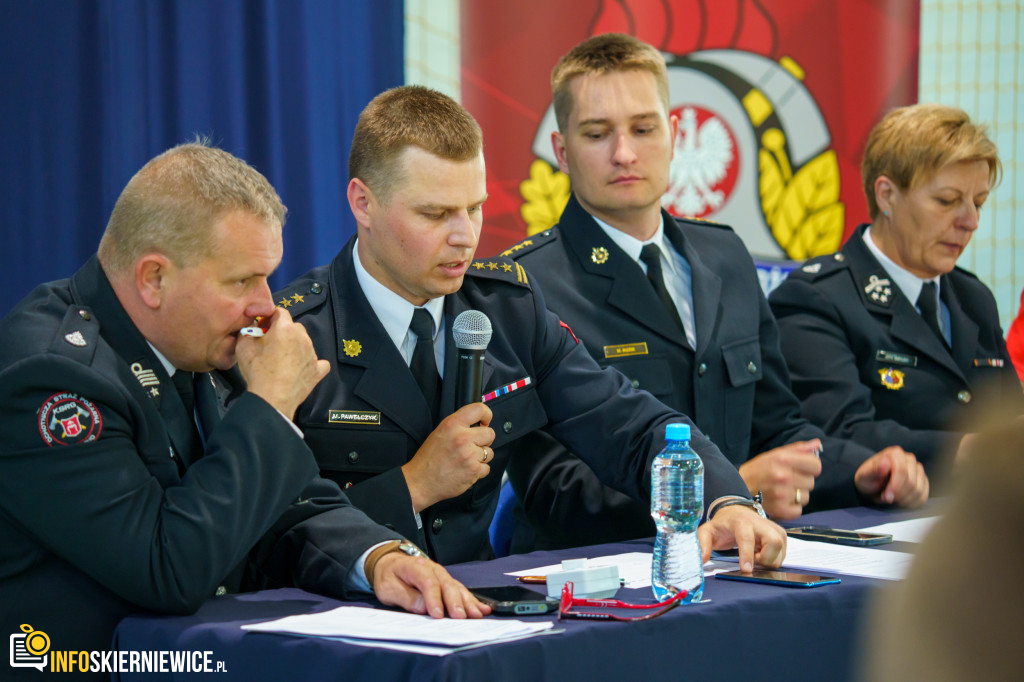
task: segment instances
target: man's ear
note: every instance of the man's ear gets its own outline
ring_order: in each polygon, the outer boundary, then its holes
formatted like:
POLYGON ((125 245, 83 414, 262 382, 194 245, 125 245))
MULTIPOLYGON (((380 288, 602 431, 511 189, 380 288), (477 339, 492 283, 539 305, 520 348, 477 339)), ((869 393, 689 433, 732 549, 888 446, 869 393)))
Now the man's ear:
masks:
POLYGON ((160 254, 148 254, 139 259, 136 263, 134 272, 135 280, 135 286, 140 298, 147 307, 155 310, 161 306, 166 295, 168 280, 168 276, 173 275, 175 268, 168 258, 160 254))
POLYGON ((551 133, 551 140, 553 152, 558 164, 560 171, 569 176, 569 167, 564 139, 562 133, 556 130, 551 133))
POLYGON ((347 192, 347 196, 352 213, 359 227, 369 229, 371 222, 371 215, 373 206, 377 203, 375 197, 370 189, 363 181, 358 178, 352 178, 348 185, 347 192))
POLYGON ((674 159, 678 131, 679 117, 673 114, 668 117, 669 125, 670 142, 671 154, 670 159, 674 159))

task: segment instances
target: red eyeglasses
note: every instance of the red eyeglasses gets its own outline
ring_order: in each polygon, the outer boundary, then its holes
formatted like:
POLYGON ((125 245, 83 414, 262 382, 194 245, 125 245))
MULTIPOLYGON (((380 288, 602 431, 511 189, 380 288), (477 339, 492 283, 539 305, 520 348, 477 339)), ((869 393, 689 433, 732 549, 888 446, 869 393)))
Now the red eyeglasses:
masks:
POLYGON ((665 601, 649 604, 630 604, 614 599, 603 599, 573 598, 573 592, 574 586, 572 582, 566 582, 562 590, 559 611, 559 620, 570 619, 611 620, 626 622, 652 619, 665 613, 678 606, 688 593, 685 589, 665 601), (610 613, 600 612, 576 611, 572 607, 597 607, 630 609, 659 610, 637 616, 622 616, 610 613))

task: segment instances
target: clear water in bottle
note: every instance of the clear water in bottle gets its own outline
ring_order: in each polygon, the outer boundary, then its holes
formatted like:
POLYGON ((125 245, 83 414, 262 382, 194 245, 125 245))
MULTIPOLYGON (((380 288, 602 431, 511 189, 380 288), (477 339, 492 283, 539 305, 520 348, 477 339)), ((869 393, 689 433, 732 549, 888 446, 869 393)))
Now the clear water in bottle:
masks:
POLYGON ((690 428, 688 424, 669 424, 666 430, 666 446, 655 459, 652 466, 651 513, 657 529, 652 565, 652 586, 655 597, 660 601, 671 597, 684 588, 689 592, 684 602, 700 601, 703 588, 703 568, 697 530, 703 511, 703 465, 699 457, 689 446, 690 428))

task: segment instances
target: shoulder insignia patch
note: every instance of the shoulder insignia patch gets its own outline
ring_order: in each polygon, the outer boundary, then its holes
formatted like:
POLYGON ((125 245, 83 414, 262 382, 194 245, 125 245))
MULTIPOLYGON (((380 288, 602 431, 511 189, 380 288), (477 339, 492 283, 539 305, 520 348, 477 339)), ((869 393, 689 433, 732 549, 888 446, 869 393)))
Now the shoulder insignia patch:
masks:
POLYGON ((500 256, 494 258, 474 260, 468 269, 467 274, 499 280, 528 286, 529 284, 526 272, 518 263, 506 257, 500 256))
POLYGON ((553 228, 533 235, 501 252, 500 256, 510 257, 514 259, 519 257, 557 239, 557 230, 553 228))
POLYGON ((698 217, 676 217, 677 221, 689 222, 708 227, 715 227, 725 229, 732 231, 732 226, 698 217))
POLYGON ((274 302, 277 307, 287 309, 293 317, 321 305, 326 299, 326 284, 316 280, 306 280, 295 283, 291 286, 274 294, 274 302))
POLYGON ((47 399, 38 411, 38 424, 41 437, 48 446, 61 445, 74 445, 88 443, 97 440, 102 430, 102 417, 93 403, 76 394, 63 392, 54 394, 47 399))
POLYGON ((86 346, 87 342, 80 330, 76 330, 64 335, 64 340, 73 346, 82 347, 86 346))
POLYGON ((130 367, 131 372, 139 382, 143 389, 147 391, 151 397, 155 399, 160 396, 159 386, 161 382, 154 370, 145 368, 140 362, 134 362, 130 367))
POLYGON ((890 279, 878 276, 887 274, 880 270, 863 279, 861 284, 865 295, 869 301, 879 306, 887 308, 891 307, 893 299, 893 286, 890 279))

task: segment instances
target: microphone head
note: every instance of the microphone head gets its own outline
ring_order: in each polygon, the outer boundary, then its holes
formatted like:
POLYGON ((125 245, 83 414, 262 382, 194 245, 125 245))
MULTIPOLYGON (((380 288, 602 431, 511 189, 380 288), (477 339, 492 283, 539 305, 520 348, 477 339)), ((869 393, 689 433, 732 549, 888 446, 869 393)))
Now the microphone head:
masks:
POLYGON ((484 313, 474 310, 468 310, 461 313, 455 318, 452 330, 456 345, 461 350, 485 350, 492 336, 492 327, 489 319, 484 313))

